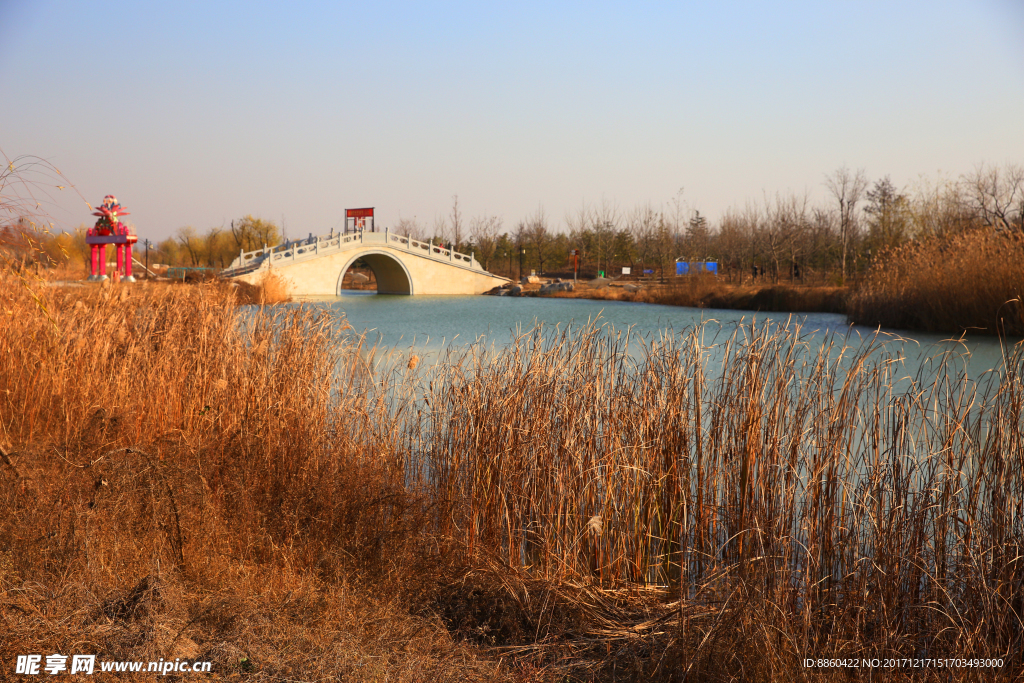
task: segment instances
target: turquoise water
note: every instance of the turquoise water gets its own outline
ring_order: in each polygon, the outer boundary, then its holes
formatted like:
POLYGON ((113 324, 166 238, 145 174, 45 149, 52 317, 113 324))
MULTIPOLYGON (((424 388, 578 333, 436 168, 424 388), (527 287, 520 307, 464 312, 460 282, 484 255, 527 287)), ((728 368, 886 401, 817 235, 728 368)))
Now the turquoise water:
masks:
MULTIPOLYGON (((573 299, 472 296, 392 296, 361 292, 335 297, 305 299, 303 304, 327 308, 344 316, 357 332, 366 334, 368 342, 385 349, 404 350, 430 355, 445 349, 477 344, 496 349, 506 345, 518 335, 530 332, 539 323, 549 330, 583 326, 592 320, 614 331, 631 330, 633 334, 653 341, 666 334, 680 333, 704 321, 710 342, 716 337, 722 341, 742 325, 791 322, 801 326, 803 335, 824 339, 830 333, 846 339, 852 347, 874 337, 877 330, 848 324, 844 315, 824 313, 775 313, 678 307, 625 302, 573 299)), ((983 336, 953 341, 950 336, 893 330, 881 330, 889 351, 902 350, 909 371, 937 354, 971 352, 964 362, 969 376, 977 377, 985 371, 1000 366, 1003 352, 997 339, 983 336)))
MULTIPOLYGON (((625 332, 653 342, 703 326, 704 405, 710 408, 723 385, 714 383, 730 369, 725 342, 737 332, 745 337, 753 324, 799 326, 799 340, 788 338, 767 352, 786 351, 786 343, 794 342, 796 361, 779 372, 793 373, 795 381, 787 385, 794 397, 818 379, 815 355, 825 344, 839 382, 822 379, 825 398, 808 393, 814 410, 790 423, 803 437, 789 464, 802 492, 823 472, 816 464, 818 454, 830 453, 831 437, 846 445, 847 458, 834 469, 842 487, 861 504, 870 496, 868 484, 901 474, 905 500, 922 500, 936 480, 934 455, 952 449, 973 454, 1000 434, 991 406, 986 407, 987 388, 997 386, 1003 351, 998 340, 986 336, 952 341, 947 336, 887 330, 850 326, 842 314, 795 314, 703 309, 575 299, 486 297, 381 296, 370 293, 313 299, 297 304, 325 309, 344 319, 369 342, 360 349, 373 371, 357 377, 354 391, 382 399, 389 429, 399 423, 410 441, 406 470, 409 483, 429 481, 437 471, 434 463, 460 462, 458 452, 473 452, 472 429, 460 430, 473 419, 465 403, 445 403, 445 382, 462 376, 462 352, 472 345, 471 362, 488 355, 478 349, 499 351, 520 335, 533 334, 538 323, 550 332, 595 321, 613 333, 625 332), (883 461, 871 461, 873 415, 892 442, 883 445, 883 461), (851 386, 858 401, 838 403, 846 388, 844 371, 860 360, 867 361, 851 386), (855 413, 844 415, 839 432, 828 431, 832 406, 855 413), (841 349, 874 342, 862 358, 841 349), (424 362, 412 368, 404 361, 415 353, 424 362), (449 351, 456 362, 445 362, 449 351)), ((637 434, 624 433, 630 447, 606 449, 611 439, 602 420, 576 424, 567 418, 565 422, 594 435, 590 453, 614 453, 598 466, 579 471, 569 479, 584 482, 566 496, 592 489, 601 500, 597 508, 617 515, 612 490, 652 475, 629 460, 637 434)), ((659 367, 659 351, 645 358, 645 344, 630 344, 624 376, 659 367)), ((713 409, 702 413, 703 428, 692 431, 706 441, 715 428, 713 409)), ((721 524, 709 532, 720 549, 726 549, 732 530, 721 524)), ((648 581, 662 582, 660 558, 653 554, 647 560, 648 581)), ((527 517, 520 507, 511 518, 519 538, 526 539, 527 517)), ((939 472, 980 481, 972 454, 961 472, 939 472)), ((866 555, 878 533, 864 526, 856 531, 866 555)), ((793 539, 806 538, 805 517, 793 516, 790 532, 793 539)), ((693 548, 694 529, 684 529, 677 540, 681 549, 693 548)), ((466 482, 483 480, 474 460, 468 459, 466 482)), ((523 464, 554 441, 545 441, 535 448, 524 446, 523 464)), ((691 443, 675 455, 692 463, 697 459, 691 443)), ((761 446, 767 450, 777 438, 766 425, 761 446)), ((520 562, 528 563, 528 547, 524 539, 518 545, 520 562)), ((649 373, 640 391, 658 390, 649 373)), ((572 428, 554 437, 570 444, 572 428)), ((682 493, 695 501, 696 483, 682 493)), ((728 486, 730 474, 725 470, 718 486, 728 486)), ((622 351, 622 344, 610 344, 601 350, 622 351)), ((661 347, 670 357, 681 345, 661 347)), ((631 401, 641 394, 623 391, 624 400, 631 401)), ((468 376, 484 365, 467 364, 468 376)), ((949 548, 960 542, 950 530, 949 548)), ((994 499, 982 488, 979 499, 994 499)), ((842 571, 834 568, 834 579, 842 579, 842 571)), ((768 501, 775 492, 760 493, 768 501)), ((556 357, 571 363, 569 354, 556 357)))

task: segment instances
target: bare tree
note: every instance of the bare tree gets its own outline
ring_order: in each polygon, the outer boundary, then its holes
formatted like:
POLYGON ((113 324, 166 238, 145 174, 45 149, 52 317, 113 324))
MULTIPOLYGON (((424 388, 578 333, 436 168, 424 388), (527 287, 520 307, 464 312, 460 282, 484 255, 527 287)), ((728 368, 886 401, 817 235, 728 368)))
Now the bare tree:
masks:
POLYGON ((831 175, 826 176, 825 184, 828 189, 839 205, 839 212, 841 247, 842 251, 841 260, 842 279, 845 284, 849 245, 853 237, 856 226, 856 208, 867 186, 867 180, 862 169, 852 172, 844 165, 838 169, 831 175))
POLYGON ((516 252, 516 248, 513 242, 513 238, 506 231, 498 236, 496 241, 494 259, 498 266, 504 266, 507 268, 506 273, 509 278, 512 278, 513 272, 513 261, 516 252))
POLYGON ((798 197, 794 195, 783 197, 776 195, 774 203, 765 198, 765 218, 760 231, 762 240, 773 264, 773 279, 777 282, 779 278, 780 261, 783 256, 789 256, 791 268, 795 270, 796 259, 803 251, 802 237, 807 227, 807 197, 798 197))
POLYGON ((672 225, 670 221, 666 219, 664 213, 657 214, 656 231, 656 255, 659 268, 661 281, 664 282, 667 270, 669 276, 674 275, 674 270, 671 265, 674 261, 674 250, 678 241, 673 233, 672 225))
POLYGON ((421 241, 425 239, 424 231, 423 227, 419 224, 415 216, 411 219, 401 218, 396 222, 395 231, 397 234, 404 235, 416 240, 421 241))
POLYGON ((548 229, 546 216, 543 207, 538 207, 537 211, 527 219, 525 237, 530 249, 537 261, 539 274, 544 272, 544 265, 547 260, 551 241, 551 236, 548 229))
POLYGON ((659 251, 662 246, 659 242, 659 218, 657 214, 649 204, 639 205, 629 214, 626 220, 626 227, 632 234, 642 271, 648 263, 660 262, 659 251))
POLYGON ((592 211, 590 215, 591 221, 590 227, 593 233, 593 247, 598 269, 600 270, 603 262, 605 271, 609 269, 609 260, 616 233, 618 229, 619 215, 618 209, 612 204, 605 200, 599 207, 592 211))
POLYGON ((476 256, 484 269, 488 269, 490 263, 494 258, 502 225, 502 219, 497 216, 485 216, 473 217, 470 222, 470 231, 471 239, 475 247, 476 256))
POLYGON ((943 235, 958 234, 971 227, 976 223, 976 210, 972 207, 965 181, 958 182, 945 178, 940 178, 933 182, 925 178, 921 178, 911 196, 909 212, 912 233, 917 234, 934 234, 943 235))
POLYGON ((459 207, 458 194, 452 196, 453 203, 451 211, 451 225, 453 237, 453 246, 458 251, 462 243, 463 231, 463 224, 461 211, 459 207))
POLYGON ((178 230, 177 239, 187 251, 189 255, 190 261, 193 266, 198 266, 200 261, 201 238, 198 237, 195 230, 192 226, 185 226, 178 230))
POLYGON ((680 188, 671 200, 671 210, 668 216, 669 227, 673 243, 673 258, 681 254, 684 248, 685 226, 687 222, 687 216, 690 213, 688 205, 684 198, 684 188, 680 188))
POLYGON ((223 229, 219 227, 211 227, 208 232, 205 238, 206 258, 206 264, 212 267, 215 266, 219 256, 221 268, 225 267, 225 256, 224 251, 221 247, 223 229))
POLYGON ((439 241, 446 244, 449 240, 449 231, 448 224, 444 216, 436 215, 434 221, 432 232, 432 239, 435 241, 439 241))
POLYGON ((751 247, 752 237, 741 214, 730 208, 723 215, 720 222, 715 240, 719 256, 731 279, 733 272, 742 274, 745 270, 747 258, 752 258, 751 247))
POLYGON ((765 252, 762 236, 762 228, 764 220, 759 207, 753 201, 748 201, 739 217, 743 232, 748 235, 748 244, 750 252, 750 261, 752 266, 759 269, 755 275, 759 273, 763 275, 765 252))
POLYGON ((986 168, 982 163, 965 180, 972 207, 985 225, 1003 229, 1024 230, 1024 167, 1013 164, 1009 164, 1002 169, 995 167, 986 168))
POLYGON ((529 227, 526 221, 520 220, 517 224, 513 237, 515 246, 515 255, 518 260, 518 277, 522 277, 525 266, 528 261, 525 260, 526 254, 526 248, 529 237, 529 227))
POLYGON ((274 246, 281 242, 281 235, 275 223, 247 215, 236 221, 231 221, 231 233, 237 247, 244 251, 251 251, 267 246, 274 246))
POLYGON ((628 228, 622 228, 617 231, 612 246, 611 255, 613 260, 620 263, 627 263, 632 267, 636 262, 639 255, 633 233, 628 228))
POLYGON ((579 249, 579 261, 582 265, 591 254, 592 248, 592 237, 589 233, 589 227, 591 223, 591 209, 584 203, 575 213, 566 213, 565 222, 568 228, 570 249, 579 249))
POLYGON ((687 239, 693 260, 706 260, 709 245, 710 231, 706 217, 701 215, 696 209, 693 215, 689 221, 686 230, 687 239))
POLYGON ((909 211, 909 203, 905 194, 900 193, 887 175, 886 177, 876 182, 872 188, 866 192, 867 204, 865 208, 868 226, 868 244, 873 249, 878 250, 896 246, 907 239, 910 226, 909 211))
POLYGON ((833 265, 838 233, 836 215, 833 210, 822 207, 817 207, 812 210, 806 238, 807 246, 806 253, 808 258, 813 260, 819 268, 826 272, 833 265))

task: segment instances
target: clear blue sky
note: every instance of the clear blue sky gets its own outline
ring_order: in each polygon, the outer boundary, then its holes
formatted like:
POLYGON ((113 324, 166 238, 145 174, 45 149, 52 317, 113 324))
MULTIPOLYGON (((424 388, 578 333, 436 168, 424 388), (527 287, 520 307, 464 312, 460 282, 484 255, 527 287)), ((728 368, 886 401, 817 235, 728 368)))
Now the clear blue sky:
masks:
MULTIPOLYGON (((160 2, 71 2, 0 0, 0 148, 10 157, 30 153, 52 161, 93 205, 114 192, 131 213, 140 235, 161 240, 186 224, 204 230, 249 213, 285 223, 291 237, 340 228, 345 207, 377 206, 381 225, 412 216, 429 226, 459 196, 465 217, 483 213, 503 215, 507 228, 542 205, 554 227, 584 202, 610 201, 627 210, 639 202, 665 205, 682 187, 688 205, 715 219, 728 207, 780 191, 806 192, 824 201, 823 175, 844 164, 905 186, 923 175, 968 173, 977 163, 1024 162, 1024 1, 993 0, 610 3, 362 3, 160 2)), ((61 228, 92 220, 78 197, 64 191, 52 213, 61 228)))

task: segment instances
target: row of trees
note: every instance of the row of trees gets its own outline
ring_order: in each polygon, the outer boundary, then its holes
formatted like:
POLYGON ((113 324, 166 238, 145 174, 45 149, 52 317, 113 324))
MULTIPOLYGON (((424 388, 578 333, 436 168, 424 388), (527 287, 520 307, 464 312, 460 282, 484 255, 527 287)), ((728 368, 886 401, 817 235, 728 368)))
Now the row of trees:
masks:
POLYGON ((152 261, 178 266, 225 268, 243 251, 251 251, 280 244, 282 240, 282 232, 274 222, 248 215, 238 220, 232 221, 227 229, 220 227, 211 228, 204 234, 200 234, 195 228, 188 226, 179 229, 175 235, 157 244, 150 257, 152 261))
MULTIPOLYGON (((907 241, 931 234, 954 234, 981 227, 997 230, 1024 230, 1024 167, 1011 164, 1003 167, 981 166, 959 179, 920 183, 912 188, 898 189, 887 176, 870 183, 863 172, 841 167, 823 179, 827 200, 813 205, 806 194, 777 194, 727 210, 715 225, 685 200, 682 191, 661 207, 646 203, 625 211, 609 201, 579 207, 556 225, 541 208, 510 226, 500 217, 487 214, 465 218, 456 195, 448 214, 436 218, 428 228, 414 219, 400 219, 391 230, 419 239, 452 245, 457 251, 472 252, 487 270, 512 277, 528 272, 569 274, 574 269, 570 251, 578 250, 581 273, 589 277, 601 271, 613 276, 629 265, 633 273, 648 271, 660 277, 672 276, 676 259, 717 261, 721 272, 734 281, 749 278, 816 278, 839 282, 859 273, 880 254, 907 241)), ((250 215, 203 233, 184 226, 174 236, 149 247, 149 262, 225 269, 238 253, 280 244, 285 237, 277 224, 250 215)), ((87 259, 84 225, 71 234, 64 233, 43 241, 49 261, 87 259)), ((0 242, 15 243, 10 224, 0 242)))
POLYGON ((678 194, 663 208, 644 203, 625 211, 608 202, 583 206, 565 217, 562 226, 553 227, 542 208, 505 231, 501 218, 485 215, 463 221, 456 196, 449 215, 435 220, 430 232, 410 219, 399 223, 398 229, 415 237, 453 244, 461 251, 472 251, 487 270, 515 277, 522 272, 566 273, 572 270, 571 250, 579 250, 582 269, 588 276, 600 271, 615 275, 623 265, 634 272, 653 271, 659 278, 673 274, 675 260, 719 261, 721 271, 734 280, 750 278, 815 278, 841 282, 863 271, 874 258, 903 243, 930 235, 953 235, 972 229, 1024 230, 1024 168, 1013 164, 1002 167, 980 167, 956 180, 922 181, 912 188, 898 189, 887 176, 870 183, 863 171, 841 167, 823 179, 828 199, 815 206, 806 194, 778 194, 728 210, 714 226, 678 194))
MULTIPOLYGON (((182 227, 174 236, 153 245, 143 240, 135 245, 135 257, 140 260, 147 257, 150 264, 165 264, 176 266, 226 268, 241 251, 249 251, 282 243, 281 231, 276 224, 249 215, 231 223, 228 229, 212 228, 202 235, 192 227, 182 227)), ((87 225, 81 225, 72 232, 53 233, 39 228, 37 223, 22 216, 11 224, 0 226, 0 250, 22 262, 39 264, 47 267, 68 263, 88 266, 90 250, 86 242, 87 225)))

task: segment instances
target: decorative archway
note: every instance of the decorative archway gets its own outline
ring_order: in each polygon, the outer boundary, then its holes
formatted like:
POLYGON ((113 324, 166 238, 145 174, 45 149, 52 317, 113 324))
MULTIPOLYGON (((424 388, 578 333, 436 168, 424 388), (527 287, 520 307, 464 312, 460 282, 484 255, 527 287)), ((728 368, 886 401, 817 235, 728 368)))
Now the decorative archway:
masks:
POLYGON ((344 275, 356 260, 361 259, 372 269, 377 282, 377 293, 382 294, 401 294, 410 295, 414 294, 413 281, 411 275, 403 262, 390 253, 380 250, 371 249, 354 254, 345 263, 339 274, 336 286, 336 293, 341 294, 344 275))

